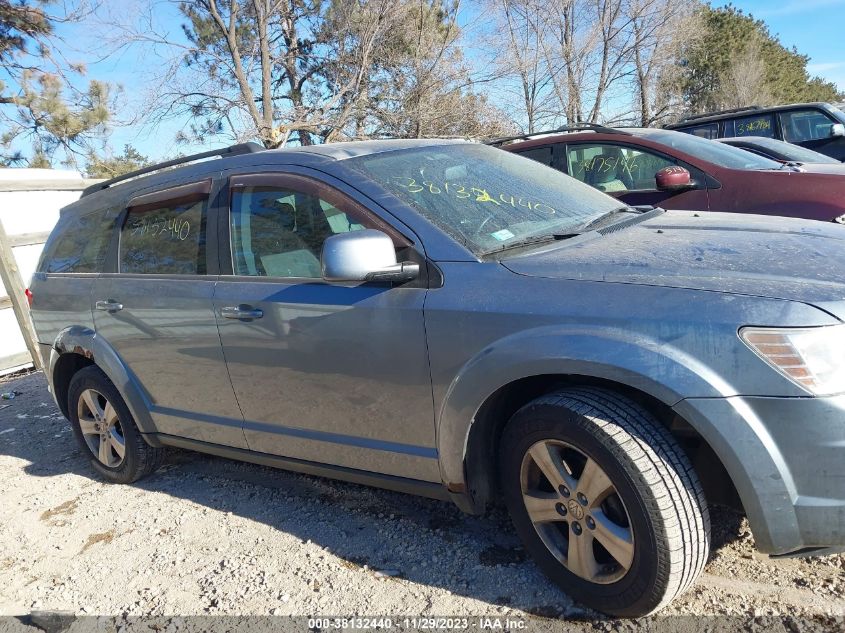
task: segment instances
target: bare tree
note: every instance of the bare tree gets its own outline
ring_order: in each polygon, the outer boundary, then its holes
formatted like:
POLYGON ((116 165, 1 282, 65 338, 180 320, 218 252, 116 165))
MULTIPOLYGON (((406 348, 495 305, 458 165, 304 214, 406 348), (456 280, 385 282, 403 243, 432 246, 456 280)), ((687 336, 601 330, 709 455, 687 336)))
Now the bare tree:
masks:
POLYGON ((551 91, 553 76, 543 54, 543 42, 549 35, 548 31, 549 23, 545 18, 543 0, 492 0, 485 8, 493 13, 492 29, 479 38, 485 54, 492 62, 493 71, 492 76, 497 90, 509 100, 519 101, 525 118, 524 132, 532 133, 547 121, 556 119, 552 105, 553 97, 551 91))
POLYGON ((772 102, 772 96, 766 85, 766 69, 759 40, 753 39, 746 44, 745 50, 733 55, 730 64, 720 78, 720 88, 718 97, 722 108, 735 108, 772 102))
POLYGON ((673 76, 677 69, 677 61, 684 48, 696 44, 702 30, 697 0, 627 0, 626 10, 633 36, 632 46, 633 80, 638 123, 644 126, 650 126, 670 115, 676 100, 670 89, 677 84, 673 76))
POLYGON ((156 22, 155 0, 139 0, 146 8, 130 22, 122 15, 105 20, 111 29, 121 32, 112 49, 139 44, 166 60, 156 68, 145 115, 154 122, 166 117, 191 117, 191 135, 199 139, 221 135, 240 140, 257 137, 267 147, 279 147, 292 140, 305 144, 389 134, 411 136, 454 133, 494 124, 484 97, 470 91, 471 80, 456 44, 461 33, 456 20, 458 5, 449 0, 185 0, 177 3, 186 20, 181 37, 156 22))
POLYGON ((167 61, 157 69, 147 110, 155 121, 165 117, 190 115, 194 120, 191 132, 199 138, 222 134, 238 139, 257 137, 267 147, 283 146, 294 135, 303 145, 312 143, 315 136, 321 139, 343 126, 351 111, 350 105, 374 62, 374 54, 381 39, 397 25, 402 13, 393 0, 340 1, 330 4, 335 16, 331 30, 325 28, 327 8, 317 0, 187 0, 177 3, 186 20, 181 38, 157 23, 152 1, 130 24, 121 16, 111 18, 108 25, 120 31, 117 48, 132 44, 147 46, 167 61))

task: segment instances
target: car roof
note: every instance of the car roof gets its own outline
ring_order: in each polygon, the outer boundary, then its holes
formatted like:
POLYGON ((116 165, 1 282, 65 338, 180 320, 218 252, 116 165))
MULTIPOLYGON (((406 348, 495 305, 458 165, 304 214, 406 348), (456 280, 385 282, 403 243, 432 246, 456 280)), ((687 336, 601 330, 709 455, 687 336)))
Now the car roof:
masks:
POLYGON ((633 137, 645 139, 653 143, 660 143, 649 137, 658 134, 682 134, 684 133, 660 128, 626 127, 618 127, 606 132, 599 130, 573 131, 549 133, 541 133, 512 140, 499 146, 505 149, 514 149, 518 147, 526 149, 551 143, 557 143, 593 141, 624 143, 633 137))
POLYGON ((763 145, 773 145, 775 146, 789 144, 784 141, 777 139, 767 137, 753 136, 745 136, 743 137, 726 137, 712 140, 725 143, 743 143, 763 145))
POLYGON ((741 117, 804 108, 813 107, 825 109, 830 108, 831 104, 824 102, 805 102, 766 107, 756 106, 750 106, 746 107, 694 115, 682 118, 680 121, 664 126, 667 129, 676 129, 682 127, 690 127, 695 125, 704 124, 725 119, 741 117))
POLYGON ((433 146, 461 144, 469 143, 468 139, 454 138, 437 138, 433 139, 391 139, 343 142, 275 150, 266 150, 270 152, 279 152, 312 154, 322 156, 336 160, 342 160, 355 157, 399 150, 433 146))
POLYGON ((85 191, 80 199, 63 208, 61 212, 83 212, 116 204, 121 204, 141 193, 165 189, 189 182, 213 177, 223 169, 296 164, 304 166, 324 165, 355 157, 422 147, 432 147, 474 143, 466 139, 446 138, 436 139, 390 139, 344 142, 331 144, 269 149, 254 147, 228 155, 227 150, 247 147, 237 146, 195 155, 201 157, 220 156, 215 159, 189 163, 191 156, 182 158, 186 163, 167 167, 169 163, 161 163, 162 169, 151 173, 140 173, 136 178, 131 174, 117 179, 101 183, 85 191))

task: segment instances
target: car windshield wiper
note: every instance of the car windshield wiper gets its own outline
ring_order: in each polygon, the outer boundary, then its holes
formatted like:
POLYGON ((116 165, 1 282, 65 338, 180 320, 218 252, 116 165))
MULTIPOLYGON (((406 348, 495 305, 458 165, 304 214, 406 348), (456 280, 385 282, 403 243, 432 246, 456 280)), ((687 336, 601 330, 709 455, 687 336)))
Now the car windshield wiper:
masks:
POLYGON ((641 214, 654 209, 650 206, 639 206, 635 207, 626 205, 618 207, 606 212, 577 229, 581 232, 585 232, 591 230, 600 225, 604 224, 606 220, 621 213, 628 213, 641 214))
POLYGON ((538 235, 515 240, 501 246, 500 248, 484 253, 486 255, 516 248, 520 248, 539 244, 568 239, 582 234, 582 232, 555 233, 538 235))

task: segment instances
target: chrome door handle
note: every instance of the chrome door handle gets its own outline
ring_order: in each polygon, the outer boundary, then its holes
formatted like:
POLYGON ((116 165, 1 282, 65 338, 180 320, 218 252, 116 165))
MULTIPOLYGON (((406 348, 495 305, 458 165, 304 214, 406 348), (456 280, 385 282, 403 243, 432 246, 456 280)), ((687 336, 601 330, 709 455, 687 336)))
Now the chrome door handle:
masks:
POLYGON ((112 300, 99 300, 95 302, 95 308, 100 311, 115 312, 122 310, 124 306, 120 303, 112 300))
POLYGON ((238 306, 229 306, 221 308, 220 313, 223 318, 239 320, 251 320, 261 318, 263 317, 263 310, 244 305, 240 305, 238 306))

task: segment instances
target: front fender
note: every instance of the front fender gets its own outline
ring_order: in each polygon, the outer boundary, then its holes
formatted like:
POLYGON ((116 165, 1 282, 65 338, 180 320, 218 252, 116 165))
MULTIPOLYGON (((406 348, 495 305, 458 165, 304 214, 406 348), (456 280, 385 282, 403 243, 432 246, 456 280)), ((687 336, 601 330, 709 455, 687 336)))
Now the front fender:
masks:
MULTIPOLYGON (((53 344, 49 362, 49 381, 53 384, 56 365, 62 355, 70 353, 78 354, 94 362, 106 375, 117 388, 127 405, 141 433, 156 433, 156 428, 150 415, 150 400, 132 373, 123 362, 115 350, 101 337, 97 336, 92 329, 81 326, 72 326, 60 331, 53 344)), ((53 387, 54 398, 56 391, 53 387)))
POLYGON ((670 406, 693 394, 701 398, 733 396, 737 392, 717 371, 669 343, 657 341, 633 332, 615 328, 591 328, 554 325, 519 332, 496 341, 485 348, 463 366, 449 385, 439 411, 437 429, 437 444, 440 457, 441 476, 450 489, 461 490, 467 485, 464 465, 470 431, 479 410, 486 400, 501 388, 517 380, 543 375, 564 375, 600 378, 626 385, 645 393, 670 406))

